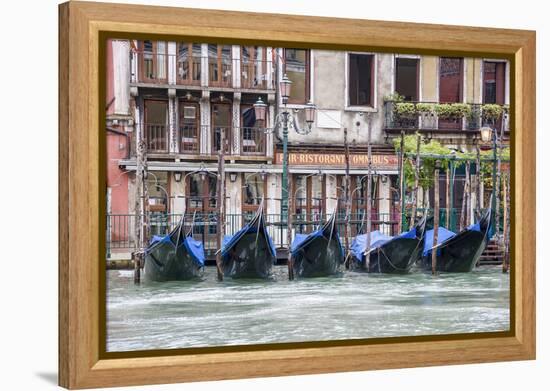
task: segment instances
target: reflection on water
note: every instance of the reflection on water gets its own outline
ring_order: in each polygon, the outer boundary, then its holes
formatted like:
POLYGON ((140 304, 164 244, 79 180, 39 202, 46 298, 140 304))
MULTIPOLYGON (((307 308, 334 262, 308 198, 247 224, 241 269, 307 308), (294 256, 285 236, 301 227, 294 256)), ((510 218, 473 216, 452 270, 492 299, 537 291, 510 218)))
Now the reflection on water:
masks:
POLYGON ((229 279, 217 283, 215 267, 207 267, 202 281, 133 284, 133 272, 110 270, 107 275, 107 351, 120 351, 289 342, 475 332, 509 330, 509 275, 501 272, 500 267, 481 267, 471 273, 431 275, 419 271, 404 275, 379 275, 359 273, 345 273, 338 277, 287 281, 286 266, 277 266, 272 281, 237 281, 229 279))

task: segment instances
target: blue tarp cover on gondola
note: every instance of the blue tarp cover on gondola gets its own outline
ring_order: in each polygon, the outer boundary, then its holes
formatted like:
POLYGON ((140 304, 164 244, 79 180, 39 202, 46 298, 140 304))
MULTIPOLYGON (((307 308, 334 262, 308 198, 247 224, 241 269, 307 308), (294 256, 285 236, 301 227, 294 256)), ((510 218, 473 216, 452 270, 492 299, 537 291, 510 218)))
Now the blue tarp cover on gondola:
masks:
MULTIPOLYGON (((194 239, 190 236, 187 236, 180 245, 184 245, 188 253, 199 266, 204 266, 205 260, 205 256, 203 243, 194 239)), ((164 236, 154 235, 151 240, 150 244, 148 248, 149 249, 156 244, 160 242, 169 243, 175 245, 171 238, 170 234, 164 236)))
MULTIPOLYGON (((378 248, 387 243, 398 238, 403 238, 412 239, 416 238, 416 226, 414 228, 397 236, 394 237, 386 235, 381 232, 377 230, 370 233, 371 241, 370 246, 370 250, 378 248)), ((362 261, 363 255, 367 250, 367 234, 357 235, 353 241, 351 245, 350 249, 355 258, 362 261)))
MULTIPOLYGON (((304 246, 317 237, 323 237, 324 227, 322 227, 317 230, 309 234, 296 234, 294 239, 291 245, 291 252, 293 256, 296 256, 298 251, 304 246)), ((338 234, 336 231, 335 235, 340 247, 342 254, 345 254, 338 234)))
MULTIPOLYGON (((434 238, 434 229, 426 231, 425 238, 424 247, 422 255, 426 256, 431 253, 431 250, 433 246, 434 238)), ((438 237, 437 241, 439 245, 440 244, 456 235, 455 233, 442 227, 438 227, 438 237)))
MULTIPOLYGON (((224 236, 222 243, 222 257, 227 257, 231 249, 245 234, 250 233, 257 233, 257 228, 249 223, 243 227, 243 228, 233 235, 228 235, 224 236)), ((276 255, 276 249, 273 242, 266 229, 265 224, 261 223, 261 227, 268 242, 271 254, 275 257, 276 255)))

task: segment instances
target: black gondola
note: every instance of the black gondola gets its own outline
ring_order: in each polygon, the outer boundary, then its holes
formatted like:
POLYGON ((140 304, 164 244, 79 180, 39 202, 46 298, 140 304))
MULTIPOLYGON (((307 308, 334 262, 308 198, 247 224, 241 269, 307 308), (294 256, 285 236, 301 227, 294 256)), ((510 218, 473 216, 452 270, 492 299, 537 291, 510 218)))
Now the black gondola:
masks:
POLYGON ((224 237, 221 253, 222 259, 222 267, 224 275, 236 278, 270 278, 272 267, 276 260, 276 249, 266 229, 265 217, 263 211, 263 199, 253 219, 234 235, 229 235, 224 237))
POLYGON ((202 243, 193 239, 190 233, 185 236, 183 226, 184 220, 182 218, 176 227, 167 236, 153 236, 150 244, 145 251, 144 274, 144 278, 149 281, 155 281, 188 280, 200 276, 205 260, 204 248, 202 243))
POLYGON ((330 219, 319 229, 309 234, 296 234, 291 246, 291 254, 293 262, 294 274, 300 277, 318 277, 334 275, 339 272, 340 265, 344 263, 344 251, 338 233, 336 225, 336 213, 333 213, 330 219))
MULTIPOLYGON (((436 271, 445 272, 470 272, 476 265, 486 247, 489 236, 491 211, 489 207, 482 216, 478 223, 472 225, 457 234, 442 227, 438 227, 438 243, 436 247, 437 252, 436 267, 436 271)), ((422 267, 426 270, 432 270, 432 255, 434 230, 433 229, 426 232, 426 237, 424 245, 422 261, 422 267)))
POLYGON ((353 256, 356 270, 365 271, 371 273, 407 273, 419 258, 424 246, 424 241, 426 221, 426 217, 422 217, 415 225, 412 229, 397 236, 393 237, 382 234, 380 231, 374 231, 370 233, 370 248, 367 249, 368 234, 358 235, 353 241, 350 249, 353 256))

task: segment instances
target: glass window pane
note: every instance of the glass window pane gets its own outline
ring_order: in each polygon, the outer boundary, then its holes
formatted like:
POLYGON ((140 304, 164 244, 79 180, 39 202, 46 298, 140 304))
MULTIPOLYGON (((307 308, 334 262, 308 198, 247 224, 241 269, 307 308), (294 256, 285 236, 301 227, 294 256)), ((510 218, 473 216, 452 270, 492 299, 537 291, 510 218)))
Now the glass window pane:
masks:
POLYGON ((163 101, 146 101, 146 120, 148 124, 152 124, 165 125, 167 122, 167 102, 163 101))
POLYGON ((289 99, 289 103, 306 103, 308 96, 306 88, 307 88, 307 58, 309 51, 304 49, 285 49, 285 71, 289 79, 292 81, 291 92, 289 99))
POLYGON ((372 106, 373 84, 372 78, 373 56, 371 55, 355 54, 349 54, 349 71, 348 75, 349 105, 354 106, 365 106, 363 105, 372 106))
POLYGON ((189 208, 202 208, 203 203, 202 202, 202 180, 200 174, 196 173, 190 175, 189 180, 189 208))
POLYGON ((162 79, 166 78, 167 74, 167 65, 166 46, 166 42, 159 41, 158 43, 157 41, 157 78, 162 79))
POLYGON ((396 70, 395 91, 399 94, 404 97, 406 101, 417 101, 418 99, 417 93, 418 79, 418 59, 404 58, 396 58, 396 70))
POLYGON ((248 206, 256 205, 260 205, 261 201, 264 196, 264 182, 259 174, 249 175, 245 175, 245 181, 243 199, 244 204, 248 206))

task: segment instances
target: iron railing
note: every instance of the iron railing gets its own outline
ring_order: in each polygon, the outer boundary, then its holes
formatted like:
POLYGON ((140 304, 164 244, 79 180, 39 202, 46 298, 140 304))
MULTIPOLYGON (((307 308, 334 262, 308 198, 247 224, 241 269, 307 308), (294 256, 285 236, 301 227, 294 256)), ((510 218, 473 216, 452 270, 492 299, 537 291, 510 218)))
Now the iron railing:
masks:
POLYGON ((202 62, 202 57, 198 56, 181 56, 181 55, 177 57, 177 72, 176 83, 179 85, 195 85, 199 86, 201 84, 202 62))
POLYGON ((276 61, 246 58, 237 59, 230 57, 223 56, 217 57, 208 57, 193 55, 181 55, 153 52, 133 51, 133 71, 130 75, 130 82, 135 83, 194 86, 199 86, 203 85, 207 87, 237 88, 255 90, 275 90, 276 61), (202 75, 206 72, 205 66, 207 69, 208 77, 202 75))
POLYGON ((509 118, 508 114, 505 110, 499 119, 494 120, 483 114, 483 104, 467 104, 470 108, 470 113, 465 115, 453 116, 444 118, 436 114, 435 110, 423 111, 427 105, 434 105, 438 102, 403 102, 413 104, 415 108, 413 112, 405 113, 399 113, 397 109, 397 102, 391 101, 384 102, 385 118, 385 127, 386 131, 412 130, 449 132, 458 131, 478 131, 481 126, 491 126, 500 130, 503 126, 505 132, 509 132, 509 118), (425 105, 422 108, 418 105, 425 105))
POLYGON ((145 139, 146 147, 148 152, 157 153, 169 153, 169 135, 168 126, 165 124, 154 124, 148 123, 144 125, 145 135, 145 139))
POLYGON ((233 132, 238 131, 240 135, 240 155, 265 155, 267 150, 267 131, 265 128, 253 127, 243 127, 239 128, 235 128, 233 132))
MULTIPOLYGON (((159 124, 147 123, 142 125, 136 125, 137 129, 143 128, 145 139, 145 144, 148 153, 164 155, 179 154, 197 155, 202 154, 216 156, 220 146, 221 129, 225 132, 225 154, 239 156, 267 156, 267 135, 270 129, 258 127, 209 126, 179 125, 174 135, 170 135, 170 126, 166 124, 159 124), (210 132, 211 136, 211 146, 206 148, 207 153, 201 152, 201 136, 206 135, 210 132), (175 137, 174 150, 170 150, 171 137, 175 137), (239 139, 238 144, 233 138, 236 134, 239 139)), ((129 157, 136 157, 135 132, 131 132, 129 136, 129 157)), ((204 143, 209 139, 205 136, 204 143)))
POLYGON ((241 88, 246 89, 274 89, 274 70, 271 61, 243 58, 240 62, 240 73, 241 75, 240 80, 241 88))
MULTIPOLYGON (((136 214, 108 214, 106 218, 107 254, 119 251, 132 251, 135 243, 134 241, 136 214)), ((217 212, 189 212, 184 214, 184 228, 186 233, 191 233, 195 239, 201 241, 209 255, 213 255, 217 249, 217 212)), ((166 235, 176 226, 183 216, 179 214, 157 213, 149 213, 149 223, 150 235, 166 235)), ((288 249, 286 232, 287 228, 287 223, 281 219, 281 213, 275 214, 266 214, 266 223, 268 232, 276 247, 280 249, 288 249)), ((329 216, 320 214, 314 215, 301 214, 292 216, 293 226, 293 236, 298 233, 309 233, 321 226, 329 216)), ((226 213, 225 235, 235 234, 239 230, 253 217, 254 212, 226 213)), ((395 235, 397 231, 398 221, 388 213, 378 213, 372 222, 372 231, 379 230, 388 235, 395 235)), ((351 227, 352 241, 355 236, 366 232, 366 223, 361 214, 351 214, 349 222, 351 227)), ((338 214, 337 221, 338 229, 342 242, 347 224, 345 214, 338 214)), ((138 215, 138 223, 144 216, 138 215)))
POLYGON ((200 154, 200 128, 196 126, 188 125, 179 125, 179 153, 200 154))

